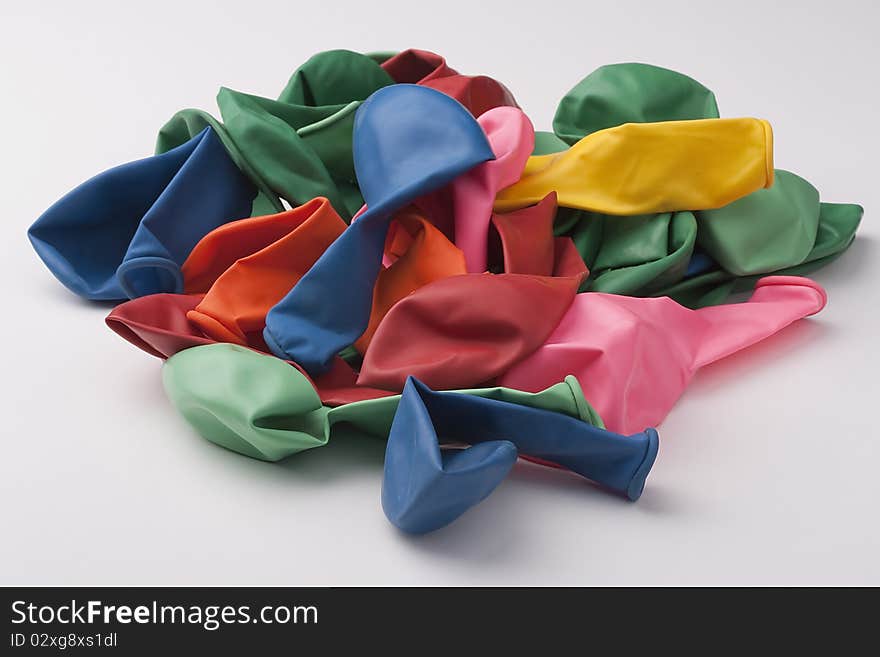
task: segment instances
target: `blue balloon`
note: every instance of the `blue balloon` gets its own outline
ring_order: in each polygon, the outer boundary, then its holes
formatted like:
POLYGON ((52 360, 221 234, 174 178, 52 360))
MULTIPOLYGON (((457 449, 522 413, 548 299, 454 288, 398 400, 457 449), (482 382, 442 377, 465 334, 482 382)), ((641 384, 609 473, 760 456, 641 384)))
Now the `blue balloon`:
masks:
POLYGON ((311 373, 318 374, 326 370, 337 353, 357 340, 367 327, 371 310, 373 289, 380 270, 385 241, 392 214, 420 196, 440 188, 477 164, 495 158, 482 129, 470 113, 457 101, 433 89, 406 84, 384 87, 372 94, 357 111, 354 124, 353 153, 356 175, 368 209, 347 228, 280 302, 267 313, 264 340, 276 356, 296 362, 311 373))
POLYGON ((707 254, 701 250, 695 250, 690 259, 685 273, 683 278, 690 278, 709 271, 717 266, 714 260, 707 254))
POLYGON ((656 430, 650 428, 631 436, 616 434, 563 414, 507 402, 455 393, 434 391, 413 377, 408 377, 387 443, 382 496, 383 510, 394 525, 410 533, 425 533, 445 526, 489 495, 506 475, 519 453, 560 465, 634 501, 639 498, 658 451, 659 439, 656 430), (441 451, 440 444, 461 443, 473 446, 462 450, 441 451))
POLYGON ((221 224, 250 215, 257 188, 237 169, 211 127, 206 129, 187 142, 162 154, 121 165, 99 174, 68 193, 39 217, 29 230, 31 243, 50 271, 71 291, 87 299, 115 301, 160 292, 183 292, 183 279, 179 268, 200 238, 221 224))

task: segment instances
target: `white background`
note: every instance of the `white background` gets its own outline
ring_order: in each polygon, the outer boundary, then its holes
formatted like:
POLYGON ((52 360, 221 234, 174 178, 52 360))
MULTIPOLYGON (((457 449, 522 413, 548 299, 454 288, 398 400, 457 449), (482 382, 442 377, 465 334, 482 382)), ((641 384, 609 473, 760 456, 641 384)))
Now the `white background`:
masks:
POLYGON ((5 2, 0 10, 0 143, 2 331, 0 493, 0 584, 880 584, 878 337, 878 92, 880 13, 875 2, 543 2, 533 3, 473 1, 154 2, 5 2), (766 117, 775 127, 776 163, 813 181, 827 201, 863 203, 867 211, 856 243, 841 259, 814 276, 828 289, 830 303, 819 316, 701 372, 661 428, 661 452, 642 499, 634 505, 602 493, 572 475, 522 465, 489 499, 446 529, 414 540, 399 533, 385 520, 379 504, 383 443, 343 441, 269 465, 219 449, 196 436, 165 400, 158 361, 121 340, 102 323, 109 308, 80 301, 53 279, 27 244, 26 228, 44 209, 72 187, 109 166, 151 154, 158 128, 178 109, 190 106, 216 112, 213 98, 220 85, 268 96, 277 96, 295 67, 317 50, 342 47, 362 51, 419 47, 438 51, 463 73, 491 75, 506 83, 539 129, 549 129, 555 105, 569 88, 600 64, 641 60, 686 72, 716 92, 722 115, 766 117))

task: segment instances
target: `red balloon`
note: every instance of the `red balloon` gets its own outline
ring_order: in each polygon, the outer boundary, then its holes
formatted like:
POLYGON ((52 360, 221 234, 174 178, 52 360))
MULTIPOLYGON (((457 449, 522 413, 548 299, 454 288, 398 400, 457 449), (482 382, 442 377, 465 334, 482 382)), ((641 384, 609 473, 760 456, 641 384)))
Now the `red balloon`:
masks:
POLYGON ((547 195, 539 204, 507 213, 493 213, 490 223, 496 232, 495 236, 499 243, 497 248, 505 272, 546 276, 553 275, 556 247, 554 242, 553 227, 557 207, 555 192, 547 195))
MULTIPOLYGON (((105 321, 114 332, 144 351, 154 356, 165 359, 184 349, 196 346, 217 343, 217 341, 204 335, 187 317, 187 312, 195 308, 202 300, 203 295, 154 294, 134 299, 119 305, 110 312, 105 321)), ((346 362, 337 357, 330 370, 318 378, 312 378, 294 362, 287 361, 309 378, 325 405, 332 406, 397 394, 393 391, 356 385, 357 375, 346 362)), ((268 353, 264 345, 249 344, 248 347, 262 353, 268 353)))
POLYGON ((187 319, 186 314, 200 303, 204 295, 200 294, 188 295, 164 293, 144 296, 130 300, 115 307, 105 319, 106 325, 123 338, 151 355, 165 359, 186 348, 215 343, 216 341, 206 336, 187 319))
POLYGON ((504 106, 519 107, 510 91, 501 83, 487 76, 470 76, 462 75, 447 65, 444 57, 428 51, 410 49, 399 53, 384 62, 381 67, 398 83, 410 83, 430 87, 442 92, 458 100, 476 117, 495 107, 504 106))
POLYGON ((516 274, 466 274, 437 280, 419 289, 396 304, 381 322, 366 353, 358 381, 359 385, 402 391, 407 375, 414 375, 434 389, 455 389, 485 384, 536 350, 553 331, 571 304, 582 280, 583 276, 555 277, 516 274))

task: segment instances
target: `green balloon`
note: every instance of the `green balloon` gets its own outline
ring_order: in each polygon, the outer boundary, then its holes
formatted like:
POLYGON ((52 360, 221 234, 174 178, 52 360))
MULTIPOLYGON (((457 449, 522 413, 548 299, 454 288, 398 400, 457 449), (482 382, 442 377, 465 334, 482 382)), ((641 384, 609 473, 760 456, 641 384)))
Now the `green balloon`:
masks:
MULTIPOLYGON (((604 424, 598 414, 587 402, 576 377, 569 375, 563 381, 537 393, 530 393, 508 388, 498 387, 457 390, 453 392, 497 400, 565 414, 582 420, 600 428, 604 428, 604 424)), ((395 395, 352 403, 330 409, 328 415, 331 425, 344 422, 352 426, 362 433, 381 438, 387 438, 400 399, 400 395, 395 395)))
MULTIPOLYGON (((257 459, 275 461, 305 450, 325 445, 331 437, 334 425, 345 426, 364 436, 387 438, 400 399, 399 395, 363 401, 332 408, 323 406, 317 393, 305 375, 285 361, 233 344, 220 343, 186 349, 168 359, 163 367, 163 383, 168 397, 183 416, 202 437, 223 447, 257 459)), ((576 377, 568 376, 564 381, 538 393, 530 393, 499 387, 463 390, 459 392, 566 414, 602 428, 604 423, 586 400, 576 377)))
POLYGON ((334 50, 317 54, 296 70, 277 101, 221 87, 217 100, 223 122, 200 110, 187 109, 177 113, 160 131, 155 152, 160 153, 180 145, 209 125, 215 130, 235 163, 255 184, 259 191, 252 210, 253 216, 283 211, 282 198, 292 206, 298 206, 318 196, 325 196, 344 219, 349 219, 364 203, 357 184, 352 157, 352 137, 354 114, 359 104, 375 91, 394 82, 372 57, 345 50, 334 50))
POLYGON ((700 83, 685 75, 665 68, 639 63, 620 63, 601 67, 586 77, 564 96, 559 105, 553 121, 554 133, 565 142, 572 145, 590 133, 628 123, 636 123, 717 118, 719 114, 714 94, 700 83))
POLYGON ((587 212, 560 209, 560 215, 566 212, 569 216, 557 216, 556 229, 564 231, 571 237, 590 271, 589 277, 580 290, 587 291, 646 296, 655 290, 677 282, 684 276, 693 251, 697 233, 697 224, 693 212, 682 212, 620 217, 587 212))
POLYGON ((232 344, 215 344, 183 350, 168 360, 163 367, 163 382, 167 395, 182 415, 202 435, 225 448, 259 459, 275 461, 294 453, 327 444, 326 422, 327 410, 323 407, 316 391, 306 377, 285 361, 232 344))
POLYGON ((295 105, 313 107, 344 105, 354 100, 364 100, 375 91, 380 88, 394 83, 393 79, 380 66, 374 59, 367 55, 343 49, 320 52, 313 56, 294 72, 279 97, 278 101, 295 105))
POLYGON ((556 153, 564 151, 569 148, 569 144, 563 141, 552 132, 540 131, 534 131, 535 140, 532 155, 536 156, 556 153))
POLYGON ((851 245, 864 211, 861 205, 829 203, 819 204, 818 230, 815 241, 807 257, 799 264, 777 270, 744 277, 739 277, 722 269, 716 269, 685 280, 657 291, 653 296, 669 296, 683 305, 693 308, 722 304, 730 294, 751 290, 758 279, 767 275, 792 275, 801 276, 809 274, 834 260, 851 245))
POLYGON ((809 256, 817 238, 820 210, 819 193, 809 182, 790 172, 776 169, 773 186, 759 190, 722 208, 698 212, 699 229, 698 242, 723 269, 736 276, 746 276, 774 271, 800 264, 809 256))

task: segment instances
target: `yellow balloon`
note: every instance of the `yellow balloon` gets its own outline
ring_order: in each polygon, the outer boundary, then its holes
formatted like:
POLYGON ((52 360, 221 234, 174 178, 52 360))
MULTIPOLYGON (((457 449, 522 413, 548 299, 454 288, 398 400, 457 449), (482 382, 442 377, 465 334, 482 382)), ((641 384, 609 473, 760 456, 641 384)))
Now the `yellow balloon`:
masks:
POLYGON ((550 192, 557 191, 559 206, 617 215, 632 215, 685 210, 701 210, 718 208, 773 183, 773 142, 771 126, 767 121, 753 118, 734 118, 625 124, 589 134, 564 152, 530 157, 520 180, 496 195, 495 211, 510 211, 538 203, 550 192))

